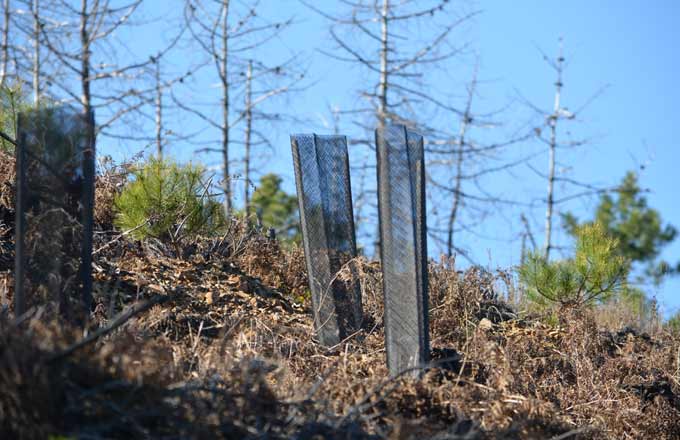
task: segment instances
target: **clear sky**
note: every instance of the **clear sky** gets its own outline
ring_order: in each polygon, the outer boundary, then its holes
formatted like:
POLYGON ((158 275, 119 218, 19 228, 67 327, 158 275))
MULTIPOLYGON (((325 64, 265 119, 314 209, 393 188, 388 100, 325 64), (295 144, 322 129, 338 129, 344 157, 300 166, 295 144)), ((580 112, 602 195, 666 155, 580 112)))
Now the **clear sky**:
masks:
MULTIPOLYGON (((550 109, 553 101, 555 75, 543 60, 539 49, 553 57, 557 52, 558 38, 563 37, 568 66, 565 73, 563 105, 575 111, 601 88, 607 89, 567 128, 575 138, 590 138, 590 142, 579 150, 561 153, 560 166, 572 178, 599 185, 615 185, 631 168, 641 172, 641 186, 650 190, 648 197, 651 206, 659 210, 664 220, 680 227, 680 207, 677 202, 680 156, 677 138, 680 125, 680 87, 677 82, 680 74, 680 2, 671 0, 641 1, 596 1, 499 0, 459 3, 467 10, 480 9, 480 13, 454 36, 470 43, 470 51, 479 54, 480 77, 484 82, 480 94, 486 107, 495 108, 511 105, 502 117, 509 125, 525 123, 530 112, 516 100, 519 94, 540 107, 550 109)), ((258 175, 276 171, 283 176, 287 190, 295 191, 288 134, 292 132, 328 131, 329 105, 347 108, 356 103, 355 91, 362 81, 361 72, 329 59, 317 50, 330 48, 327 22, 295 0, 266 0, 261 2, 260 12, 273 20, 293 16, 296 24, 270 48, 260 52, 259 56, 284 58, 295 53, 308 69, 309 85, 306 90, 277 104, 281 112, 294 112, 301 121, 281 124, 272 132, 273 148, 267 159, 258 163, 258 175)), ((519 262, 520 244, 516 238, 521 229, 518 209, 505 211, 479 225, 478 233, 458 238, 480 264, 491 267, 508 267, 519 262)), ((484 181, 491 189, 502 186, 503 194, 517 200, 541 198, 546 185, 526 166, 513 171, 513 180, 503 177, 484 181)), ((170 32, 167 20, 158 25, 166 31, 152 31, 153 27, 143 27, 120 36, 138 53, 150 48, 170 32), (143 40, 145 45, 131 44, 143 40)), ((656 296, 666 316, 680 308, 680 279, 675 279, 648 293, 656 296)), ((451 65, 446 76, 451 93, 464 94, 464 83, 470 80, 471 63, 451 65)), ((148 15, 176 16, 175 2, 148 0, 145 8, 148 15)), ((175 143, 170 151, 182 160, 198 158, 209 164, 218 164, 212 157, 195 155, 190 145, 175 143)), ((204 101, 216 100, 218 89, 205 86, 206 77, 194 93, 184 97, 204 101)), ((593 210, 596 198, 577 200, 567 208, 585 217, 593 210)), ((112 146, 103 145, 102 149, 117 156, 131 155, 138 150, 138 145, 112 146)), ((541 207, 528 211, 538 239, 542 241, 542 211, 541 207)), ((172 68, 182 72, 193 60, 186 52, 169 59, 172 68)), ((672 262, 680 261, 680 244, 679 240, 664 252, 663 257, 672 262)), ((190 131, 202 129, 199 121, 180 117, 182 128, 190 131)), ((331 12, 339 10, 339 1, 325 0, 313 3, 331 12)), ((347 122, 339 130, 351 136, 357 130, 347 122)), ((534 163, 545 166, 548 156, 541 156, 534 163)), ((574 192, 558 186, 558 194, 566 195, 574 192)), ((566 244, 563 233, 558 233, 558 242, 566 244)), ((216 138, 205 133, 205 139, 216 138)), ((433 257, 438 252, 431 246, 433 257)))

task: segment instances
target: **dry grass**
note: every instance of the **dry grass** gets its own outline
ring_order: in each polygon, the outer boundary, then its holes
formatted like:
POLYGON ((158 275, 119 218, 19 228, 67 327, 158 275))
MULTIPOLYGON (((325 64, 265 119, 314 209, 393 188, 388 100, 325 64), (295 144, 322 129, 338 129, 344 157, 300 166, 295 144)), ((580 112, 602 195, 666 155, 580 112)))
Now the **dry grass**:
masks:
POLYGON ((384 361, 379 266, 361 259, 354 263, 361 278, 366 315, 364 331, 329 351, 315 344, 309 311, 295 301, 296 284, 286 285, 285 270, 302 270, 294 252, 282 251, 272 241, 254 256, 245 251, 234 259, 259 267, 268 260, 279 284, 267 284, 223 257, 207 259, 199 252, 187 260, 149 255, 133 243, 123 241, 100 255, 96 263, 97 316, 101 325, 128 303, 156 294, 168 294, 172 299, 129 322, 122 329, 58 362, 50 362, 49 357, 80 337, 46 318, 47 311, 15 328, 5 319, 0 330, 0 385, 4 391, 0 404, 3 434, 30 438, 53 434, 104 437, 267 437, 334 438, 338 436, 389 438, 558 438, 676 438, 680 433, 680 403, 678 381, 678 340, 661 333, 651 337, 630 331, 617 333, 598 329, 591 312, 565 312, 565 326, 549 326, 538 320, 516 318, 493 294, 498 280, 491 274, 476 269, 460 273, 448 262, 431 265, 431 332, 435 354, 449 359, 439 368, 430 368, 421 379, 388 379, 384 361))
POLYGON ((96 228, 101 231, 112 231, 115 214, 113 208, 114 201, 116 197, 122 189, 131 171, 131 163, 119 165, 113 163, 109 160, 104 160, 99 165, 99 172, 95 181, 95 191, 94 220, 96 228))
POLYGON ((303 255, 299 248, 287 249, 237 224, 230 233, 217 239, 197 240, 180 260, 160 244, 143 246, 124 237, 109 245, 107 235, 99 234, 94 268, 96 307, 89 332, 109 324, 114 316, 139 300, 165 294, 170 300, 139 315, 113 332, 65 356, 55 355, 84 337, 83 330, 52 320, 49 303, 34 309, 34 314, 16 325, 8 312, 0 315, 0 438, 46 438, 51 435, 91 438, 412 438, 485 439, 515 438, 568 439, 680 438, 680 339, 658 330, 652 336, 627 329, 601 327, 592 311, 562 310, 558 325, 549 325, 539 316, 520 316, 499 298, 499 290, 514 291, 508 274, 471 269, 461 273, 449 259, 430 265, 430 315, 434 365, 419 378, 387 378, 383 340, 381 276, 379 264, 359 258, 352 262, 352 272, 360 278, 365 313, 363 330, 338 346, 327 350, 315 343, 309 305, 303 301, 306 283, 303 255))

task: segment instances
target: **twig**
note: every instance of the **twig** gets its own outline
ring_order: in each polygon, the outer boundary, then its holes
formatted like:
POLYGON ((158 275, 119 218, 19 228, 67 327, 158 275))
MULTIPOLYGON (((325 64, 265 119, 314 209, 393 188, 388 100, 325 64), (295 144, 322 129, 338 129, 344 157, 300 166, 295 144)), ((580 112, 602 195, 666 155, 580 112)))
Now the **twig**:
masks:
POLYGON ((107 326, 99 329, 81 340, 61 351, 54 354, 47 361, 52 362, 61 359, 70 355, 77 350, 102 337, 110 333, 125 323, 133 317, 148 310, 155 305, 163 303, 169 300, 171 296, 165 295, 157 295, 147 300, 135 304, 120 314, 107 326))
POLYGON ((348 409, 345 415, 341 418, 339 420, 336 426, 341 426, 352 417, 363 412, 367 408, 375 404, 370 402, 371 398, 375 396, 379 396, 383 399, 391 394, 395 390, 398 385, 398 381, 413 372, 419 371, 423 371, 431 367, 433 365, 423 365, 419 366, 409 367, 390 377, 376 385, 371 392, 365 394, 362 400, 348 409), (393 385, 383 392, 388 385, 393 385))
POLYGON ((43 314, 45 307, 43 306, 38 308, 32 307, 21 315, 15 318, 15 321, 11 324, 15 327, 18 327, 24 322, 35 317, 39 317, 43 314))
POLYGON ((0 130, 0 137, 6 141, 11 143, 12 144, 16 147, 17 146, 17 142, 8 135, 7 134, 0 130))
POLYGON ((120 234, 111 240, 94 251, 93 251, 92 255, 95 255, 101 251, 107 248, 111 245, 116 242, 123 237, 149 224, 148 218, 146 221, 139 225, 131 229, 124 231, 120 234))

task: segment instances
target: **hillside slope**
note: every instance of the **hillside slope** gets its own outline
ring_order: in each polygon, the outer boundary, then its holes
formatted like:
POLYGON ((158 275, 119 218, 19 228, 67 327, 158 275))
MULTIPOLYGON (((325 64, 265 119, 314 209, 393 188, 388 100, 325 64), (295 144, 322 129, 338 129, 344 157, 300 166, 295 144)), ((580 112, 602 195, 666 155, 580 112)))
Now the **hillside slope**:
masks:
MULTIPOLYGON (((140 244, 114 232, 96 234, 94 271, 96 304, 89 335, 116 323, 115 317, 149 300, 154 304, 106 334, 88 339, 80 329, 54 317, 52 304, 41 302, 17 324, 7 308, 0 317, 0 438, 47 438, 50 434, 76 438, 420 438, 456 439, 547 438, 562 439, 680 438, 680 341, 668 334, 643 335, 631 329, 598 329, 591 311, 564 311, 560 325, 547 325, 537 317, 520 316, 498 297, 499 284, 513 289, 507 273, 492 274, 478 268, 459 272, 451 260, 430 264, 430 322, 434 364, 420 379, 387 377, 383 339, 380 265, 363 259, 353 262, 361 280, 365 314, 363 330, 337 346, 327 350, 315 343, 306 287, 304 260, 301 249, 282 249, 279 244, 239 226, 227 236, 190 242, 179 259, 160 242, 140 244)), ((11 257, 12 181, 0 182, 3 221, 6 227, 0 252, 11 257)), ((2 267, 0 273, 3 306, 12 304, 12 267, 2 267)))

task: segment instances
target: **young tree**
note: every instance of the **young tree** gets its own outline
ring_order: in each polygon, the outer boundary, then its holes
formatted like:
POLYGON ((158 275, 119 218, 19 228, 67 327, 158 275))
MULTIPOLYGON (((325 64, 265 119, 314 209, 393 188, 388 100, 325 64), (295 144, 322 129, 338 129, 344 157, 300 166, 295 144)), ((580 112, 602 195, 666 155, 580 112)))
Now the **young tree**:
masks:
POLYGON ((597 223, 602 225, 607 235, 617 240, 616 254, 625 258, 638 269, 636 279, 637 283, 651 282, 657 286, 667 275, 677 274, 680 269, 680 262, 674 265, 659 258, 663 248, 673 242, 677 236, 677 229, 669 224, 664 224, 660 213, 655 209, 649 207, 647 199, 644 195, 645 191, 639 186, 637 173, 628 172, 616 190, 601 195, 593 220, 581 221, 572 213, 564 213, 563 219, 567 232, 575 237, 579 228, 597 223))
POLYGON ((594 223, 576 229, 577 244, 574 258, 550 262, 541 253, 530 253, 526 262, 519 269, 520 280, 529 288, 528 295, 529 299, 540 305, 558 304, 564 307, 578 307, 601 303, 622 290, 625 284, 628 268, 628 261, 617 252, 618 241, 608 236, 603 226, 598 223, 594 223))
POLYGON ((14 152, 16 143, 16 127, 18 114, 30 107, 27 103, 25 98, 18 87, 13 87, 5 86, 0 88, 0 150, 7 152, 14 152))
POLYGON ((201 167, 190 165, 179 165, 171 161, 152 157, 149 161, 134 169, 133 174, 134 179, 128 183, 121 193, 115 199, 116 216, 115 225, 122 230, 130 232, 132 236, 138 239, 153 238, 168 240, 175 248, 177 255, 181 255, 180 244, 184 239, 200 234, 209 234, 221 226, 223 218, 219 206, 211 202, 208 192, 210 187, 204 177, 204 171, 201 167))

